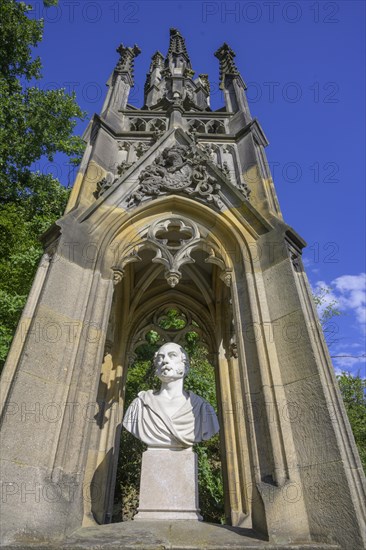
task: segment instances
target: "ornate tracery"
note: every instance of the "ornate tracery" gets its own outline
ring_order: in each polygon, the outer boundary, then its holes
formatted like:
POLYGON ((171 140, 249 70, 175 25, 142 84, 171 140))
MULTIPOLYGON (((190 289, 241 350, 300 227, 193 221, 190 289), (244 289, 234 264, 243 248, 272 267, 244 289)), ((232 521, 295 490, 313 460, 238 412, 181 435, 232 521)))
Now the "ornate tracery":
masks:
POLYGON ((195 263, 192 253, 196 250, 201 250, 205 257, 203 262, 217 265, 221 271, 222 278, 226 284, 230 285, 230 267, 226 264, 218 245, 213 241, 202 235, 197 224, 191 220, 178 215, 170 215, 159 219, 152 223, 145 235, 141 236, 139 240, 128 245, 120 252, 119 260, 113 268, 116 283, 118 282, 128 264, 141 261, 140 252, 148 249, 155 252, 155 256, 152 260, 153 263, 161 264, 165 269, 164 276, 170 287, 175 287, 179 282, 182 276, 181 268, 185 265, 195 263))

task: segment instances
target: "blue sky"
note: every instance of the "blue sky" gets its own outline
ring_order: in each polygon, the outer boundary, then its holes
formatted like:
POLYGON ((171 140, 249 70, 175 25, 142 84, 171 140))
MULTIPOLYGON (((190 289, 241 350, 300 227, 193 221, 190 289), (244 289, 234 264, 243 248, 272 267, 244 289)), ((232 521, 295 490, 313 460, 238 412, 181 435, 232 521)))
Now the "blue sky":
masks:
MULTIPOLYGON (((44 66, 41 87, 63 87, 76 92, 78 102, 89 116, 100 111, 106 91, 105 84, 117 60, 116 47, 121 43, 130 46, 137 42, 142 51, 135 64, 135 86, 129 101, 137 107, 142 105, 144 81, 152 55, 157 49, 166 54, 170 27, 177 27, 185 37, 193 68, 198 73, 209 73, 212 91, 212 108, 218 108, 223 104, 218 85, 218 62, 213 53, 225 41, 236 51, 237 66, 248 86, 247 92, 253 116, 258 118, 270 143, 267 153, 285 220, 308 242, 303 258, 312 287, 332 287, 327 299, 336 300, 343 315, 332 320, 331 355, 349 355, 357 357, 338 357, 333 360, 337 371, 344 369, 365 376, 365 343, 365 41, 365 3, 361 1, 270 1, 213 2, 189 1, 173 2, 60 0, 58 8, 44 9, 42 0, 27 1, 33 8, 30 17, 45 17, 44 40, 37 49, 44 66)), ((55 166, 41 160, 39 169, 53 172, 66 185, 73 177, 61 156, 57 157, 55 166)), ((77 125, 76 133, 82 133, 86 126, 86 122, 77 125)))

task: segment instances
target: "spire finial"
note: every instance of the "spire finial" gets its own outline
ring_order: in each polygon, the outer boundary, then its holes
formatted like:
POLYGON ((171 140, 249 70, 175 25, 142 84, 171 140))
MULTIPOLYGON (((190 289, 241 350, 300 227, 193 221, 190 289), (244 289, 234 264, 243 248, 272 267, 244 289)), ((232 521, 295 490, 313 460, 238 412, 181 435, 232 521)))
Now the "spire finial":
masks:
POLYGON ((179 56, 183 57, 185 62, 186 67, 191 69, 191 65, 190 60, 185 43, 185 40, 180 33, 178 29, 174 28, 170 28, 170 40, 169 47, 167 55, 166 62, 168 62, 172 60, 176 61, 179 56))
POLYGON ((159 51, 156 51, 152 57, 151 56, 150 74, 154 69, 159 68, 163 69, 164 65, 164 58, 163 54, 159 51))
POLYGON ((182 54, 188 57, 188 53, 186 47, 184 38, 182 36, 179 31, 175 28, 171 28, 170 31, 170 42, 169 46, 168 55, 171 54, 182 54))
POLYGON ((225 43, 213 54, 219 59, 220 65, 220 87, 224 85, 225 76, 240 76, 239 72, 235 64, 234 59, 236 55, 227 43, 225 43))
POLYGON ((132 86, 134 82, 133 76, 134 78, 134 60, 141 52, 140 48, 136 44, 132 47, 126 47, 121 43, 117 49, 116 52, 120 54, 120 58, 116 66, 115 71, 119 73, 127 73, 131 80, 132 86))

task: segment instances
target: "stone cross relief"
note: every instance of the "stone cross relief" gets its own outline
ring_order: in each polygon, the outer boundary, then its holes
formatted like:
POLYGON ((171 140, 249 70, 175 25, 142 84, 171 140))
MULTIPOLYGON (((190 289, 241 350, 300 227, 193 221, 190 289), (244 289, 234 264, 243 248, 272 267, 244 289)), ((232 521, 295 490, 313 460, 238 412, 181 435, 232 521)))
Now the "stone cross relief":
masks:
POLYGON ((189 370, 189 360, 186 351, 177 343, 169 342, 160 347, 154 358, 155 373, 161 382, 161 388, 156 393, 152 390, 141 391, 128 408, 123 421, 123 426, 131 433, 150 447, 169 448, 188 448, 199 442, 209 439, 219 431, 219 426, 216 414, 211 405, 203 399, 190 391, 186 392, 183 388, 183 381, 189 370))

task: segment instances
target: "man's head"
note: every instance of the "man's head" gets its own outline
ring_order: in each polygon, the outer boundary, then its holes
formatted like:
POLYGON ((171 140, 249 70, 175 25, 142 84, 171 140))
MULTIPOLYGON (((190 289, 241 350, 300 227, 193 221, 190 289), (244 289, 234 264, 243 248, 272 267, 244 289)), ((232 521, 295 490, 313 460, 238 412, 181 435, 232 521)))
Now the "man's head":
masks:
POLYGON ((182 378, 188 373, 189 367, 189 361, 188 356, 184 349, 178 344, 170 342, 163 345, 155 354, 154 359, 155 372, 158 378, 162 381, 170 381, 182 378))

